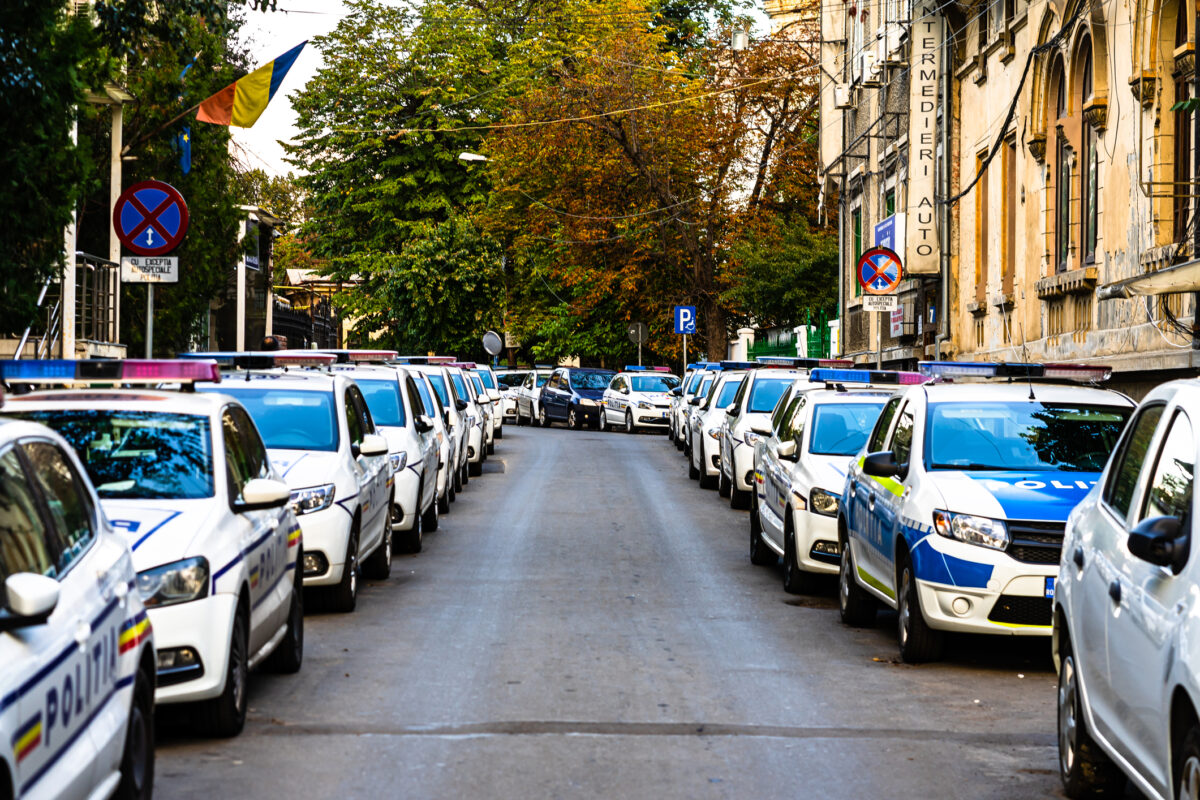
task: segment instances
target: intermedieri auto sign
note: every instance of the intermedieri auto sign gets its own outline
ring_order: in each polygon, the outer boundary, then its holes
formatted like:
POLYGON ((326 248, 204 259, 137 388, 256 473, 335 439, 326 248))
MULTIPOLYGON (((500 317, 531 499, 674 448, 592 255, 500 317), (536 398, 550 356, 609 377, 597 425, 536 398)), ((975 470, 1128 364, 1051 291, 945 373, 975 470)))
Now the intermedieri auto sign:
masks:
POLYGON ((124 256, 121 260, 121 282, 149 283, 175 283, 179 281, 178 256, 124 256))
POLYGON ((911 274, 935 274, 939 272, 939 251, 935 219, 935 208, 938 92, 941 69, 940 49, 943 44, 943 18, 930 0, 917 3, 914 12, 910 61, 909 158, 905 258, 905 268, 911 274))

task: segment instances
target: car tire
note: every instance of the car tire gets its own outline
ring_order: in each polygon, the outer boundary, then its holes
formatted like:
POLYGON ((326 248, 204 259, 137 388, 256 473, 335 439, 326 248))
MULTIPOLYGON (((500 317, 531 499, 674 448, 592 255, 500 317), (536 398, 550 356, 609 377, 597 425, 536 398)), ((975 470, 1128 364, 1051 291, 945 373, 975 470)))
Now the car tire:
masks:
POLYGON ((635 431, 635 425, 631 411, 627 410, 626 412, 624 424, 624 432, 627 434, 633 434, 635 431))
MULTIPOLYGON (((499 440, 504 438, 503 430, 503 425, 502 425, 496 429, 494 433, 494 439, 499 440)), ((494 444, 493 449, 488 452, 494 452, 494 444)))
POLYGON ((876 599, 859 586, 855 577, 855 567, 851 551, 848 544, 848 539, 844 533, 840 538, 842 553, 841 566, 839 570, 839 581, 838 594, 840 618, 843 624, 853 627, 865 627, 873 624, 878 610, 878 603, 876 599))
POLYGON ((749 530, 750 542, 750 562, 756 566, 774 566, 778 561, 778 556, 765 542, 762 537, 761 517, 758 515, 757 502, 750 516, 749 530))
MULTIPOLYGON (((1125 780, 1121 771, 1093 739, 1087 727, 1072 644, 1067 635, 1060 662, 1057 696, 1057 726, 1060 776, 1066 797, 1075 798, 1102 796, 1109 793, 1118 796, 1123 792, 1125 780)), ((1186 763, 1186 746, 1180 751, 1177 763, 1181 769, 1186 763)), ((1176 787, 1181 787, 1182 770, 1175 770, 1176 787)), ((1176 797, 1186 797, 1177 792, 1176 797)), ((1200 743, 1193 739, 1194 746, 1200 743)))
POLYGON ((389 516, 384 523, 384 530, 382 539, 379 545, 371 555, 363 561, 363 572, 365 577, 374 580, 385 580, 390 576, 392 560, 393 544, 393 535, 389 516))
POLYGON ((551 424, 546 414, 544 407, 540 407, 538 413, 538 427, 549 428, 551 424))
POLYGON ((929 627, 924 616, 910 558, 906 553, 900 561, 897 584, 897 633, 902 661, 909 663, 920 663, 939 660, 944 652, 945 632, 929 627))
POLYGON ((485 455, 493 455, 495 452, 495 445, 494 441, 485 445, 485 455))
POLYGON ((342 577, 338 584, 327 589, 328 607, 333 611, 339 613, 349 613, 355 610, 357 600, 358 588, 358 566, 359 521, 355 521, 351 531, 346 550, 342 577))
POLYGON ((667 433, 668 441, 674 443, 676 442, 675 431, 673 425, 669 423, 667 433))
POLYGON ((474 474, 471 468, 471 462, 467 461, 461 468, 461 485, 464 487, 469 484, 470 477, 474 474))
POLYGON ((205 702, 202 708, 203 726, 211 735, 222 738, 230 738, 239 734, 244 726, 247 708, 248 671, 248 615, 244 607, 239 607, 234 620, 226 669, 225 685, 221 695, 205 702))
POLYGON ((718 485, 718 493, 721 498, 729 498, 731 495, 732 486, 730 480, 726 477, 723 466, 722 466, 717 477, 718 485))
POLYGON ((737 510, 744 510, 749 508, 752 491, 739 490, 736 485, 731 484, 729 496, 730 500, 730 507, 737 510))
POLYGON ((462 491, 462 470, 456 467, 453 471, 451 478, 451 484, 449 492, 452 503, 455 500, 456 494, 462 491))
POLYGON ((1175 798, 1191 798, 1200 796, 1200 726, 1193 726, 1184 737, 1182 745, 1178 748, 1177 765, 1174 780, 1176 788, 1175 798))
POLYGON ((414 512, 414 521, 411 530, 395 533, 393 540, 398 552, 413 554, 421 552, 423 545, 423 536, 424 532, 423 521, 423 515, 414 512))
POLYGON ((439 510, 437 502, 432 502, 422 516, 422 526, 424 531, 429 532, 434 532, 438 530, 439 526, 439 510))
POLYGON ((266 666, 272 672, 283 674, 293 674, 300 671, 303 660, 304 636, 304 623, 303 584, 302 573, 298 565, 296 570, 285 635, 268 659, 266 666))
POLYGON ((469 477, 478 477, 482 475, 483 465, 482 460, 478 462, 468 462, 467 468, 469 477))
POLYGON ((449 514, 450 510, 450 505, 452 498, 452 491, 450 486, 447 486, 441 497, 440 496, 437 500, 438 513, 442 515, 449 514))
POLYGON ((126 732, 124 749, 120 765, 120 780, 113 796, 113 800, 151 800, 153 792, 155 762, 154 701, 154 681, 144 668, 138 667, 133 686, 133 698, 126 732))
POLYGON ((567 418, 567 427, 570 429, 579 429, 581 425, 577 415, 576 409, 573 405, 569 407, 567 418))
POLYGON ((809 593, 811 586, 811 575, 799 568, 794 532, 789 525, 785 532, 785 544, 783 560, 783 585, 784 591, 790 594, 798 594, 809 593))
POLYGON ((698 480, 700 476, 700 472, 696 467, 690 449, 687 453, 688 461, 688 477, 692 480, 698 480))
POLYGON ((610 427, 607 418, 607 410, 602 406, 598 415, 598 429, 604 432, 608 431, 610 427))

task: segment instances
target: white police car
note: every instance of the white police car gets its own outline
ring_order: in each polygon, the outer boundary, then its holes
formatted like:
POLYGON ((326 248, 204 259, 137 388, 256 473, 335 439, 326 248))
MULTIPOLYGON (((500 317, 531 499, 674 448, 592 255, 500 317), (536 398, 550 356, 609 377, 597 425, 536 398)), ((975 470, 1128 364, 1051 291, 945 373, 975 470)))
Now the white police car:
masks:
POLYGON ((783 587, 791 594, 808 590, 812 574, 837 574, 840 562, 840 547, 836 520, 839 500, 851 461, 865 443, 884 404, 899 384, 923 383, 927 379, 915 373, 888 373, 818 368, 793 383, 783 395, 766 426, 755 428, 762 440, 755 449, 755 488, 750 517, 750 560, 757 565, 774 565, 780 555, 784 558, 783 587))
POLYGON ((1052 602, 1065 522, 1071 510, 1096 482, 1134 404, 1119 393, 1068 383, 1072 380, 1105 378, 1109 368, 1065 365, 920 362, 921 373, 943 379, 999 378, 975 383, 935 383, 911 387, 888 400, 862 453, 852 462, 838 511, 839 537, 842 544, 839 597, 842 620, 849 625, 869 624, 879 603, 898 609, 899 652, 909 662, 940 658, 946 631, 1027 635, 1050 635, 1052 602))
POLYGON ((356 608, 359 565, 372 578, 385 578, 390 571, 391 556, 385 543, 393 482, 386 439, 378 434, 360 389, 346 376, 312 369, 254 369, 258 366, 327 363, 323 354, 298 355, 265 353, 228 356, 219 353, 218 361, 249 368, 229 373, 221 384, 197 384, 197 390, 219 392, 235 398, 248 411, 264 440, 272 466, 291 490, 291 508, 299 519, 304 545, 302 561, 304 587, 323 589, 324 600, 334 611, 348 612, 356 608))
POLYGON ((1191 527, 1197 515, 1194 481, 1200 445, 1200 380, 1165 383, 1149 393, 1134 413, 1098 484, 1068 517, 1055 596, 1053 651, 1059 673, 1058 730, 1060 773, 1069 798, 1122 792, 1125 776, 1151 798, 1193 798, 1200 792, 1200 633, 1200 562, 1191 527))
POLYGON ((691 380, 680 387, 679 401, 673 411, 677 416, 676 446, 683 451, 687 457, 691 458, 691 430, 690 419, 692 411, 706 397, 717 374, 720 370, 720 364, 707 364, 693 373, 691 380))
POLYGON ((447 428, 450 444, 450 459, 446 465, 449 482, 448 496, 450 501, 455 500, 457 493, 462 491, 467 479, 468 440, 471 426, 475 424, 474 419, 469 413, 470 406, 467 401, 459 397, 446 364, 453 361, 453 357, 437 356, 401 356, 395 362, 424 375, 437 396, 444 413, 443 420, 447 428))
POLYGON ((377 430, 388 441, 388 458, 393 481, 390 510, 390 526, 380 552, 389 558, 392 546, 405 552, 416 553, 422 549, 423 533, 436 531, 438 527, 437 482, 438 444, 433 433, 433 422, 424 413, 424 404, 411 377, 399 366, 380 366, 380 360, 394 358, 397 353, 386 351, 352 351, 345 351, 345 361, 331 367, 332 371, 351 379, 362 393, 377 430))
POLYGON ((746 376, 749 362, 722 362, 723 370, 718 374, 706 395, 693 397, 689 421, 690 430, 689 477, 699 480, 701 488, 717 489, 720 471, 720 443, 722 418, 746 376))
POLYGON ((238 734, 246 717, 248 671, 262 662, 281 672, 299 671, 303 655, 303 603, 297 563, 301 549, 300 527, 288 506, 289 489, 272 471, 262 440, 244 408, 224 395, 128 388, 95 389, 96 384, 192 383, 220 377, 215 363, 198 361, 112 361, 112 377, 98 378, 89 362, 12 362, 0 365, 0 373, 8 383, 61 383, 62 365, 75 364, 77 374, 90 371, 87 390, 51 389, 11 398, 4 412, 44 424, 59 432, 73 447, 97 490, 105 515, 130 543, 141 595, 157 634, 157 703, 198 703, 202 728, 221 737, 238 734), (42 377, 33 374, 43 364, 47 367, 42 377))
POLYGON ((471 476, 482 475, 482 464, 486 457, 486 446, 491 423, 484 408, 485 403, 478 398, 470 374, 461 362, 444 365, 457 399, 464 403, 463 409, 468 423, 464 432, 464 438, 466 454, 462 482, 465 486, 471 476))
POLYGON ((527 424, 536 425, 540 424, 540 408, 539 404, 541 389, 547 382, 552 374, 552 370, 538 368, 529 373, 518 388, 513 392, 516 405, 516 422, 518 426, 527 424))
POLYGON ((449 474, 451 469, 453 446, 448 420, 448 414, 441 403, 440 398, 426 374, 414 368, 406 368, 406 372, 412 377, 417 392, 422 402, 422 413, 426 415, 433 425, 431 435, 435 438, 437 458, 436 499, 439 514, 449 514, 452 497, 452 481, 449 474))
POLYGON ((720 451, 720 474, 718 480, 719 496, 730 498, 731 507, 741 509, 749 507, 754 488, 754 449, 760 438, 754 428, 764 428, 780 397, 792 383, 806 375, 809 369, 824 367, 831 368, 852 366, 852 362, 840 360, 779 357, 764 357, 756 360, 757 367, 748 372, 721 422, 720 451))
POLYGON ((602 431, 612 427, 619 427, 628 433, 633 433, 637 426, 666 427, 670 424, 670 392, 680 385, 680 380, 665 367, 625 366, 624 371, 612 377, 602 396, 599 417, 599 426, 602 431))
POLYGON ((497 437, 497 419, 501 414, 498 402, 499 395, 497 392, 495 400, 485 387, 474 361, 461 365, 468 380, 469 390, 473 399, 481 409, 485 420, 484 431, 485 450, 483 460, 486 461, 486 456, 494 453, 494 442, 497 437))
POLYGON ((107 521, 84 470, 62 438, 41 424, 0 420, 0 575, 5 597, 0 616, 0 733, 6 746, 0 749, 0 796, 52 798, 148 798, 152 795, 154 767, 154 635, 140 596, 127 542, 107 521))
POLYGON ((476 364, 473 371, 479 382, 476 386, 480 393, 486 395, 490 402, 489 411, 491 415, 494 438, 503 439, 503 424, 507 415, 504 395, 495 373, 490 366, 483 364, 476 364))
POLYGON ((505 424, 511 422, 518 423, 516 396, 517 390, 523 383, 530 371, 517 369, 502 368, 494 371, 496 377, 497 385, 501 395, 501 406, 505 424))

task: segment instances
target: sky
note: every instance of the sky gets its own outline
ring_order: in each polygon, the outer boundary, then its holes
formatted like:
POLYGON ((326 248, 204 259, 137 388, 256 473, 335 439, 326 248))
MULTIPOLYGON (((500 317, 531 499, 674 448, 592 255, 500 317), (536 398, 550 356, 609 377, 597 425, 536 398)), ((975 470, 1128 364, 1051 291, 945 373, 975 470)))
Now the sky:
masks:
MULTIPOLYGON (((299 92, 316 73, 322 64, 319 50, 310 45, 304 48, 284 80, 279 92, 252 128, 231 128, 234 145, 233 154, 250 168, 261 168, 269 174, 283 175, 296 170, 284 161, 285 154, 278 140, 291 140, 295 133, 296 115, 291 104, 290 95, 299 92)), ((255 64, 260 65, 277 57, 301 42, 332 31, 346 12, 341 0, 279 0, 277 10, 270 12, 250 12, 240 36, 249 48, 255 64)), ((766 17, 757 6, 752 15, 756 17, 756 34, 766 30, 766 17)))

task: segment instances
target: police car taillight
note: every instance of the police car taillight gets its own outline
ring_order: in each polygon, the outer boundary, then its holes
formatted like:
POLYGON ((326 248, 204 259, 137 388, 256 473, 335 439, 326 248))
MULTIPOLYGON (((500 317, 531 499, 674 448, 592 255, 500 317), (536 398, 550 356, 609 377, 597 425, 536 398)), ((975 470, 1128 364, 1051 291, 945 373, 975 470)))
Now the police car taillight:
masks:
POLYGON ((215 360, 162 360, 156 359, 134 360, 81 360, 59 359, 55 360, 20 360, 0 361, 0 380, 6 383, 49 384, 80 383, 94 384, 99 383, 129 384, 190 383, 198 381, 220 382, 219 367, 215 360))
POLYGON ((899 371, 888 371, 818 368, 810 371, 808 377, 809 381, 844 384, 879 385, 915 385, 927 382, 931 379, 919 373, 899 371))

